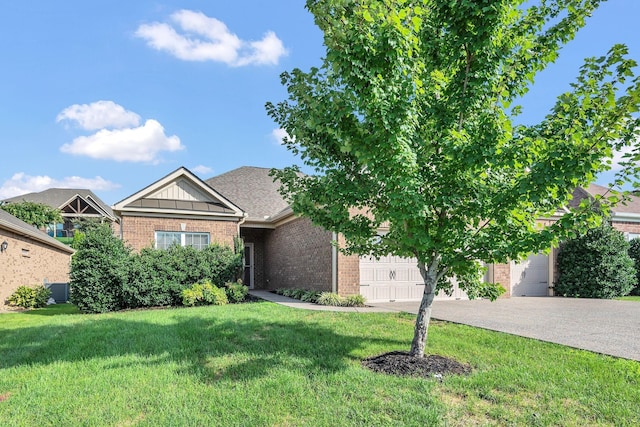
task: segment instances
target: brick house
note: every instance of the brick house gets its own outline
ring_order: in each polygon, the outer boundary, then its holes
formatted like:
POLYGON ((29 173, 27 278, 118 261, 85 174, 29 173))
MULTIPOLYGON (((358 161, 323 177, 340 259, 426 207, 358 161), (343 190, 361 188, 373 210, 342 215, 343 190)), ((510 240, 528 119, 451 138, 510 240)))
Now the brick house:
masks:
POLYGON ((72 248, 63 244, 41 231, 0 209, 0 309, 4 306, 7 298, 20 286, 25 285, 29 286, 40 285, 50 282, 68 282, 71 257, 74 252, 72 248))
MULTIPOLYGON (((300 288, 337 292, 342 295, 362 293, 369 301, 418 300, 422 297, 424 286, 415 260, 389 256, 378 259, 366 256, 344 255, 333 245, 332 240, 344 245, 343 237, 312 224, 309 219, 296 216, 278 191, 279 185, 269 174, 270 168, 241 167, 203 181, 184 168, 180 168, 144 189, 113 206, 113 210, 120 219, 122 238, 137 250, 150 246, 162 248, 175 242, 195 246, 216 242, 231 246, 236 235, 243 239, 245 252, 244 283, 253 289, 300 288)), ((550 254, 534 254, 521 263, 489 265, 485 280, 502 284, 506 290, 505 296, 542 296, 553 295, 552 284, 556 273, 554 268, 556 251, 552 249, 550 254)), ((634 198, 632 203, 614 209, 612 221, 615 227, 633 237, 640 235, 640 207, 640 198, 634 198)), ((592 185, 587 190, 577 189, 575 200, 601 193, 607 189, 592 185)), ((467 299, 465 293, 455 285, 452 295, 438 294, 437 299, 467 299)), ((547 218, 540 222, 552 222, 555 218, 547 218)))

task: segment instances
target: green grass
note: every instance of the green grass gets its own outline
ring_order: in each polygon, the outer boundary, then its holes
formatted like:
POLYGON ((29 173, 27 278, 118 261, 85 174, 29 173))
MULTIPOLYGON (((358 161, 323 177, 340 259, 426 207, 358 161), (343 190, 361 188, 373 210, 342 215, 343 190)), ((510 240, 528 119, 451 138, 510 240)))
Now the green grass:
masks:
POLYGON ((617 300, 634 301, 640 302, 640 296, 634 296, 628 295, 630 296, 625 296, 617 298, 616 298, 617 300))
POLYGON ((448 376, 441 382, 416 378, 401 378, 370 372, 359 364, 363 358, 393 350, 409 349, 414 316, 390 313, 340 313, 297 310, 265 302, 238 305, 124 312, 98 315, 77 314, 71 306, 53 306, 45 309, 0 315, 0 418, 2 426, 84 425, 89 426, 215 426, 385 426, 486 425, 637 425, 640 421, 640 363, 460 325, 434 321, 430 327, 428 352, 453 357, 474 367, 469 377, 448 376))
POLYGON ((70 246, 71 245, 73 241, 73 237, 56 237, 56 240, 60 241, 60 242, 70 246))

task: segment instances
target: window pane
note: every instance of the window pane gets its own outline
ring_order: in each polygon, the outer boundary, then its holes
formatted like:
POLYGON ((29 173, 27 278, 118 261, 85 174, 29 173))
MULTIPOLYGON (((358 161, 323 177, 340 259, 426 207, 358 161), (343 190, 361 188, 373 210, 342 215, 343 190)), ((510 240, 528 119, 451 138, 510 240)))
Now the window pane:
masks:
POLYGON ((161 249, 167 249, 174 244, 180 245, 181 233, 173 232, 156 232, 156 248, 161 249))
POLYGON ((191 246, 197 249, 203 249, 209 245, 209 233, 185 233, 185 246, 191 246))

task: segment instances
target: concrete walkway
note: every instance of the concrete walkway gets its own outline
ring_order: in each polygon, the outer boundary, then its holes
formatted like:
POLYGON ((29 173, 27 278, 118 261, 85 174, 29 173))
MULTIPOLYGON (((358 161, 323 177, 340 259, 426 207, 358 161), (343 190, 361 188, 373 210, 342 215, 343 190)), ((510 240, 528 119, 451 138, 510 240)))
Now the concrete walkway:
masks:
MULTIPOLYGON (((640 302, 624 301, 544 297, 540 298, 527 297, 525 298, 505 298, 492 302, 485 300, 463 301, 435 301, 432 310, 432 318, 518 335, 609 355, 640 361, 640 302)), ((250 291, 253 296, 296 308, 331 311, 372 312, 406 312, 416 314, 419 306, 419 301, 382 303, 370 303, 368 307, 356 308, 321 306, 285 297, 266 291, 250 291)))

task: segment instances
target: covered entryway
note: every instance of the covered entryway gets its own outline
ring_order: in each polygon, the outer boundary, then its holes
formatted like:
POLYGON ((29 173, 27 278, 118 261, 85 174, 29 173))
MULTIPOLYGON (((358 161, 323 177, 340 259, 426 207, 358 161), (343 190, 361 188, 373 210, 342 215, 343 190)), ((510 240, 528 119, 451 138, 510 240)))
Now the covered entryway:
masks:
POLYGON ((522 297, 526 296, 530 297, 549 296, 550 270, 549 256, 541 253, 532 255, 525 260, 519 263, 511 262, 510 268, 511 274, 511 297, 522 297))
MULTIPOLYGON (((371 256, 364 256, 360 258, 359 268, 360 274, 360 293, 370 302, 409 301, 421 300, 424 290, 423 280, 417 265, 417 260, 413 258, 403 258, 389 255, 378 259, 371 256)), ((449 296, 442 292, 437 295, 436 299, 467 299, 466 294, 454 284, 453 294, 449 296)))

